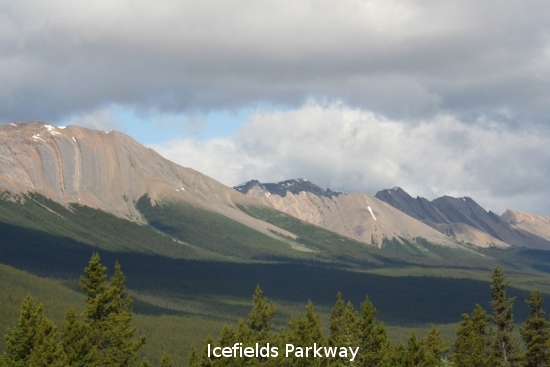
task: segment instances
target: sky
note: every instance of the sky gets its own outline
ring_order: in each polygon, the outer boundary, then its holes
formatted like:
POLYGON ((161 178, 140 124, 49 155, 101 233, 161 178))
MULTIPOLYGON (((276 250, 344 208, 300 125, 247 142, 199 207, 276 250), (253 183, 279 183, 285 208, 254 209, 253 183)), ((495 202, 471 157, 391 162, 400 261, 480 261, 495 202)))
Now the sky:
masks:
POLYGON ((432 199, 439 196, 472 197, 486 209, 501 214, 506 208, 550 216, 550 16, 547 0, 407 0, 257 0, 201 0, 96 0, 91 3, 65 0, 0 0, 0 123, 39 120, 58 125, 74 124, 96 129, 122 131, 179 164, 196 169, 230 186, 252 179, 269 182, 302 177, 334 190, 373 193, 399 185, 412 195, 432 199))

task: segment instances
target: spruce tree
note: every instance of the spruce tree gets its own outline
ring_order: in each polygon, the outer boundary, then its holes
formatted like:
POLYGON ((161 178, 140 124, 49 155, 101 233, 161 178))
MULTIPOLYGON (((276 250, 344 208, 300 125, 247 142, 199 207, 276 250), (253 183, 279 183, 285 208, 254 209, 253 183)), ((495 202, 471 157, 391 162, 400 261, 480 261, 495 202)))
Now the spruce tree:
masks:
POLYGON ((28 366, 37 367, 62 367, 66 366, 66 357, 60 342, 56 328, 52 322, 43 316, 43 306, 35 304, 33 298, 28 294, 22 302, 21 311, 17 327, 13 328, 8 328, 5 335, 7 353, 5 359, 5 365, 9 367, 24 367, 28 366))
MULTIPOLYGON (((265 347, 269 342, 271 346, 276 339, 276 335, 273 335, 271 329, 273 325, 273 319, 275 315, 275 307, 272 303, 268 302, 267 298, 263 296, 263 292, 258 284, 252 298, 253 306, 247 318, 246 324, 241 321, 237 334, 239 341, 243 341, 243 347, 246 344, 254 347, 257 342, 260 348, 265 347)), ((234 361, 243 363, 247 366, 255 366, 268 363, 271 359, 267 357, 258 356, 257 358, 243 358, 242 360, 234 361)))
MULTIPOLYGON (((194 345, 192 345, 190 350, 189 355, 188 367, 200 367, 201 363, 201 362, 198 355, 194 345)), ((163 366, 162 362, 161 365, 161 367, 169 367, 172 365, 168 366, 163 366)))
POLYGON ((434 366, 442 366, 445 359, 445 355, 450 351, 449 342, 442 339, 440 331, 435 328, 432 328, 429 333, 427 337, 421 340, 421 344, 426 351, 427 359, 434 362, 431 364, 434 366))
POLYGON ((138 350, 145 342, 145 336, 134 341, 135 328, 131 327, 132 309, 132 299, 126 294, 125 279, 119 264, 115 264, 115 272, 107 285, 106 267, 101 264, 99 255, 95 253, 90 260, 89 265, 85 270, 85 276, 81 277, 80 286, 86 296, 87 307, 83 314, 90 342, 94 349, 94 359, 92 363, 97 363, 101 366, 124 367, 135 365, 138 350))
POLYGON ((386 367, 408 367, 408 351, 402 343, 390 347, 389 351, 385 354, 384 359, 380 365, 386 367))
POLYGON ((492 335, 489 324, 491 319, 485 310, 477 303, 471 315, 463 314, 462 319, 456 332, 457 336, 454 344, 455 351, 452 357, 455 367, 490 367, 495 366, 493 355, 491 348, 491 340, 492 335))
MULTIPOLYGON (((230 347, 237 343, 242 343, 242 348, 251 347, 255 347, 257 342, 260 349, 269 343, 273 347, 279 336, 273 334, 271 330, 275 313, 275 307, 263 296, 263 292, 258 284, 252 298, 253 306, 246 321, 240 319, 237 331, 226 324, 222 329, 219 340, 215 341, 210 335, 207 340, 200 364, 201 367, 235 366, 247 366, 251 367, 273 363, 276 359, 268 357, 252 357, 240 356, 228 358, 223 357, 219 358, 214 357, 212 353, 208 357, 208 345, 211 345, 211 352, 215 346, 230 347)), ((198 365, 198 357, 192 355, 193 360, 190 360, 190 365, 198 365)))
POLYGON ((379 366, 385 355, 388 351, 390 346, 390 342, 383 323, 377 324, 376 319, 376 315, 377 311, 367 296, 365 300, 360 306, 361 310, 361 316, 359 322, 358 331, 360 354, 358 357, 360 365, 373 366, 379 366))
POLYGON ((530 306, 530 311, 527 319, 520 331, 522 338, 526 345, 525 362, 525 367, 541 367, 550 365, 550 323, 545 316, 545 312, 542 308, 543 299, 540 291, 535 291, 530 293, 530 299, 525 301, 530 306))
POLYGON ((208 356, 208 346, 210 345, 212 349, 216 345, 212 336, 210 334, 205 342, 205 345, 203 349, 202 358, 200 364, 201 367, 210 367, 214 366, 215 359, 212 355, 208 356))
POLYGON ((67 367, 94 367, 98 365, 98 362, 95 354, 97 351, 90 339, 89 326, 80 320, 76 314, 76 310, 72 307, 65 313, 65 319, 62 326, 62 345, 67 358, 67 367))
MULTIPOLYGON (((337 295, 337 300, 331 312, 330 318, 328 343, 329 347, 356 347, 360 345, 359 328, 359 316, 351 303, 345 303, 339 291, 337 295)), ((358 363, 356 360, 352 362, 343 358, 338 357, 336 358, 331 358, 328 363, 329 366, 345 366, 354 365, 358 363)))
MULTIPOLYGON (((216 344, 217 346, 226 347, 230 347, 239 342, 243 343, 243 347, 246 346, 251 346, 248 340, 243 341, 238 338, 237 334, 233 328, 228 325, 224 325, 224 327, 222 328, 219 340, 216 344)), ((225 357, 214 359, 213 366, 227 367, 232 366, 240 366, 244 364, 247 358, 243 356, 243 357, 238 356, 236 357, 227 358, 225 357)))
POLYGON ((492 298, 491 305, 493 309, 493 314, 492 319, 496 327, 496 333, 493 347, 493 351, 496 361, 503 366, 516 366, 519 356, 518 347, 512 336, 513 328, 513 304, 516 298, 507 298, 506 293, 506 289, 509 283, 506 279, 505 275, 497 265, 494 270, 491 276, 491 284, 492 298))
POLYGON ((417 339, 416 332, 412 331, 407 344, 407 351, 405 354, 405 365, 408 367, 432 367, 436 365, 436 362, 431 355, 428 355, 426 351, 421 342, 417 339))
POLYGON ((263 296, 263 292, 258 284, 253 297, 253 307, 247 318, 247 325, 251 332, 252 342, 265 342, 269 340, 271 335, 271 328, 273 324, 273 318, 275 314, 275 308, 272 303, 268 303, 267 299, 263 296))
MULTIPOLYGON (((296 347, 313 347, 315 343, 318 347, 325 346, 320 315, 315 312, 312 301, 308 301, 306 308, 306 313, 305 317, 299 317, 289 321, 288 333, 285 342, 292 344, 296 347)), ((291 366, 320 366, 323 361, 318 358, 314 358, 311 354, 307 357, 300 358, 291 356, 290 358, 285 358, 280 361, 280 365, 291 366)), ((278 345, 282 346, 286 343, 281 343, 278 345)))

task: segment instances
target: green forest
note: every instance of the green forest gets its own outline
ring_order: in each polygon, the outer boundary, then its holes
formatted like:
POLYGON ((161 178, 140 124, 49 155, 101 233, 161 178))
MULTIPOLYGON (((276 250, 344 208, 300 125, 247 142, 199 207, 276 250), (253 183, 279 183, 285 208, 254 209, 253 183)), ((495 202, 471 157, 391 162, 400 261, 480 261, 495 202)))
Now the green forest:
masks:
MULTIPOLYGON (((543 301, 540 290, 532 291, 527 299, 528 313, 517 334, 514 329, 513 309, 516 298, 507 296, 509 282, 501 268, 496 266, 490 275, 490 312, 477 303, 472 311, 457 317, 459 321, 453 341, 445 340, 437 328, 432 328, 426 336, 420 339, 414 330, 405 343, 394 343, 390 340, 384 322, 377 322, 377 311, 368 296, 360 303, 358 310, 338 292, 326 327, 311 301, 306 304, 304 313, 290 318, 284 327, 275 328, 276 306, 266 298, 258 284, 252 298, 252 307, 246 319, 242 319, 235 325, 225 324, 217 333, 215 338, 211 336, 191 347, 188 363, 189 367, 230 366, 343 366, 418 367, 453 366, 458 367, 547 366, 550 362, 550 323, 542 307, 543 301), (355 350, 356 355, 336 353, 320 356, 313 349, 320 351, 355 350), (279 350, 277 354, 251 353, 266 347, 279 350), (292 345, 292 352, 287 354, 287 345, 292 345), (228 356, 219 356, 224 349, 228 356), (212 352, 216 347, 218 352, 217 356, 212 352)), ((119 263, 115 264, 113 275, 108 279, 107 267, 102 264, 99 254, 94 253, 79 280, 80 293, 84 299, 82 312, 73 305, 67 309, 59 326, 45 316, 43 306, 37 303, 30 294, 23 299, 17 324, 8 328, 5 334, 5 351, 0 358, 0 367, 36 366, 134 366, 138 367, 154 366, 147 358, 141 357, 139 352, 147 343, 147 336, 137 333, 133 321, 133 301, 126 288, 126 278, 119 263)), ((171 356, 162 350, 157 350, 159 366, 166 367, 174 365, 171 356)))

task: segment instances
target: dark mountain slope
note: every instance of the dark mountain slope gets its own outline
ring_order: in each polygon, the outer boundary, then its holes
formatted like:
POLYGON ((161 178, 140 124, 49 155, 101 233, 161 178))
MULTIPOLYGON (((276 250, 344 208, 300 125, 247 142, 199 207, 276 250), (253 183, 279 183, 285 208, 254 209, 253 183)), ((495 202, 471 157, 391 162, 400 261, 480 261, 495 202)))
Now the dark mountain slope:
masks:
POLYGON ((405 213, 444 233, 453 236, 458 240, 475 243, 486 242, 499 246, 504 244, 521 247, 541 249, 550 249, 550 241, 544 238, 520 228, 514 228, 505 219, 490 211, 486 211, 472 199, 468 197, 458 198, 445 196, 429 201, 422 197, 413 198, 399 187, 378 191, 375 196, 405 213))

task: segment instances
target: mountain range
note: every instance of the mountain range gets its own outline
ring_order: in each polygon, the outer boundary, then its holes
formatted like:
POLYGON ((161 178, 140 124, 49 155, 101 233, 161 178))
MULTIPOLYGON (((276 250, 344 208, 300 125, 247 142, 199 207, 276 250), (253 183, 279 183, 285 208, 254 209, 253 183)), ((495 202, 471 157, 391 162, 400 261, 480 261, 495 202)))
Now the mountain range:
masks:
POLYGON ((75 203, 92 207, 141 224, 151 224, 137 205, 145 198, 152 207, 168 203, 179 203, 221 215, 299 251, 313 251, 297 241, 298 235, 244 209, 252 207, 271 208, 356 241, 380 248, 391 245, 417 244, 420 239, 436 245, 452 248, 489 247, 507 248, 511 246, 538 249, 550 249, 550 218, 508 210, 501 216, 484 210, 472 198, 454 198, 446 196, 430 201, 424 198, 413 198, 399 187, 380 191, 374 196, 362 192, 350 194, 321 188, 306 179, 293 179, 275 183, 261 183, 255 179, 232 189, 190 168, 181 167, 140 144, 123 133, 91 130, 75 126, 57 127, 40 122, 0 124, 0 190, 18 195, 33 192, 65 205, 75 203))
POLYGON ((381 245, 385 239, 422 237, 439 244, 452 245, 452 239, 460 243, 466 243, 481 247, 495 247, 506 248, 512 246, 537 249, 550 249, 550 217, 541 216, 508 210, 501 216, 485 210, 469 197, 457 198, 446 196, 430 201, 422 197, 413 198, 400 187, 378 191, 374 197, 364 193, 347 194, 323 189, 304 179, 295 179, 274 183, 263 183, 253 180, 237 186, 234 189, 262 203, 306 221, 362 242, 381 245), (437 233, 430 231, 427 227, 434 229, 437 233))

